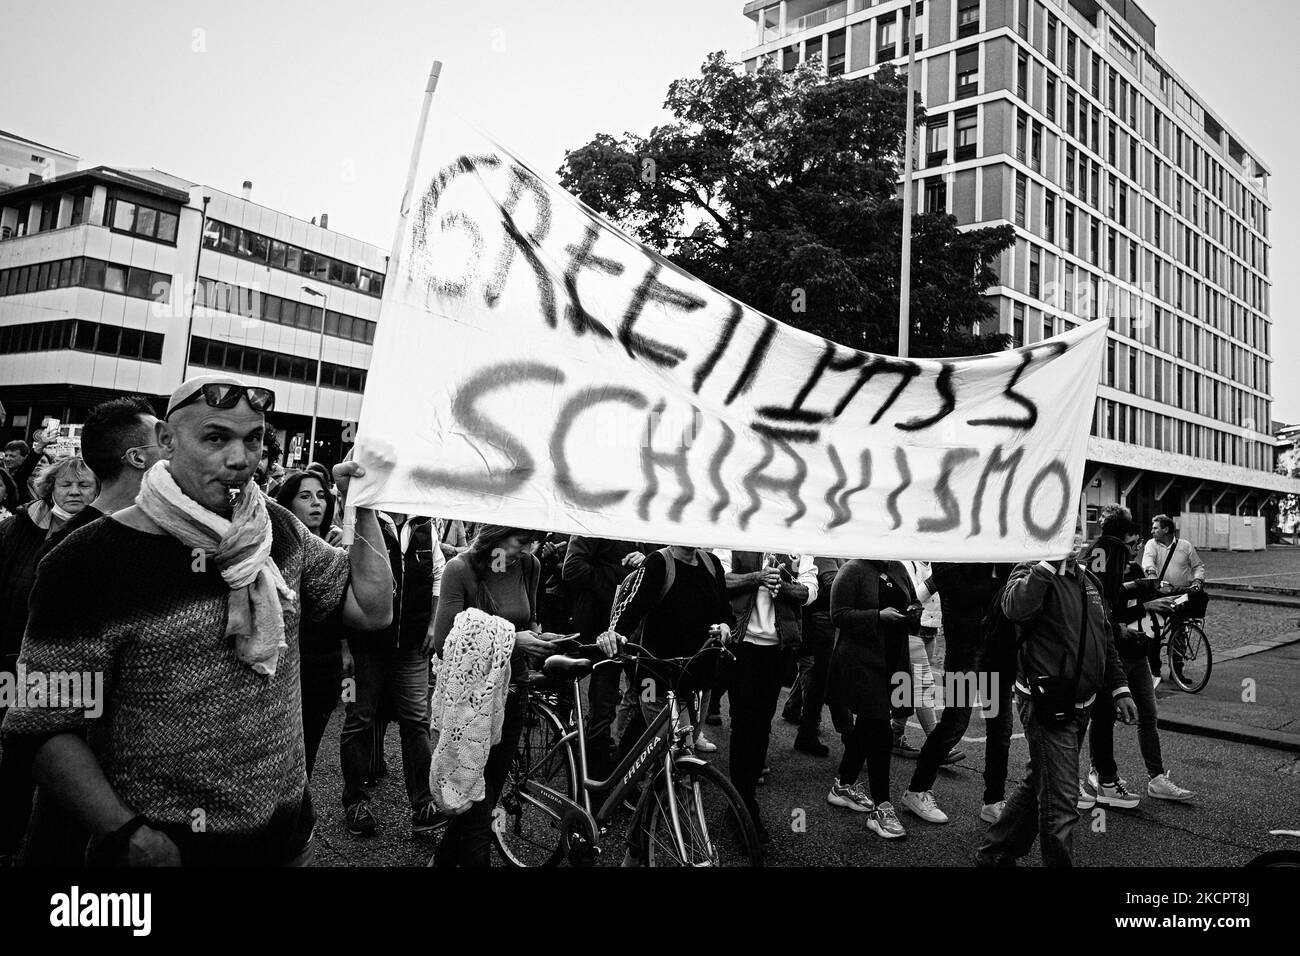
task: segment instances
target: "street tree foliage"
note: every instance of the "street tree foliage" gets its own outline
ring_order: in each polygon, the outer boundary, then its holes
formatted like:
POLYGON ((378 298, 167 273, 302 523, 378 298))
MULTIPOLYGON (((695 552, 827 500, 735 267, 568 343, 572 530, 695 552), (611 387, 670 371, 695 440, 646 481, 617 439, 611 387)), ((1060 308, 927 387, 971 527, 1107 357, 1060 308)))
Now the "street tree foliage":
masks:
MULTIPOLYGON (((664 105, 674 119, 644 135, 599 133, 587 144, 567 152, 558 176, 566 189, 681 267, 745 303, 787 323, 858 349, 896 353, 902 218, 901 177, 905 139, 906 78, 890 66, 860 80, 831 79, 806 65, 788 73, 768 67, 749 74, 719 52, 707 57, 698 76, 672 82, 664 105)), ((999 333, 974 334, 975 323, 996 327, 995 302, 980 293, 997 281, 996 261, 1015 239, 1010 225, 960 232, 952 215, 918 212, 914 219, 910 355, 937 358, 1005 349, 1010 338, 999 333)), ((923 129, 924 109, 917 101, 917 129, 923 129)))

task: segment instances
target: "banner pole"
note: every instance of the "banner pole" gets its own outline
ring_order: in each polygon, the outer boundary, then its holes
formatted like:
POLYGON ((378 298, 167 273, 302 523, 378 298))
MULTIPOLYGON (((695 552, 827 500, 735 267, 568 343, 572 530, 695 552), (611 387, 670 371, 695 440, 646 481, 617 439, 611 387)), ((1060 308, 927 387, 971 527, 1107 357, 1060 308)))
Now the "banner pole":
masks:
MULTIPOLYGON (((443 64, 441 60, 434 60, 427 81, 416 132, 410 157, 404 190, 401 202, 399 218, 391 248, 387 271, 385 275, 385 291, 387 294, 390 277, 396 276, 401 256, 401 240, 410 209, 433 96, 436 90, 443 64)), ((356 506, 348 502, 344 508, 342 523, 342 547, 349 548, 353 542, 355 532, 356 506)))

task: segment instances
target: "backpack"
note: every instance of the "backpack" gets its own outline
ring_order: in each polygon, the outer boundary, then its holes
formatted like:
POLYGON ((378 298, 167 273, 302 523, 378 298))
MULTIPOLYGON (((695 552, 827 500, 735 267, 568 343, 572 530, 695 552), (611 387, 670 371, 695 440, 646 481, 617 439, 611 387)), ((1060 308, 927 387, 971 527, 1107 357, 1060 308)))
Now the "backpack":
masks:
MULTIPOLYGON (((611 626, 616 617, 628 604, 642 577, 643 564, 637 571, 626 576, 618 585, 615 591, 611 614, 611 626)), ((675 560, 672 556, 668 547, 663 547, 656 552, 663 556, 665 563, 665 575, 663 584, 655 601, 655 607, 660 603, 672 587, 675 580, 675 560)), ((695 553, 698 561, 717 578, 717 571, 704 550, 696 548, 695 553)), ((631 643, 641 644, 647 614, 627 638, 631 643)))

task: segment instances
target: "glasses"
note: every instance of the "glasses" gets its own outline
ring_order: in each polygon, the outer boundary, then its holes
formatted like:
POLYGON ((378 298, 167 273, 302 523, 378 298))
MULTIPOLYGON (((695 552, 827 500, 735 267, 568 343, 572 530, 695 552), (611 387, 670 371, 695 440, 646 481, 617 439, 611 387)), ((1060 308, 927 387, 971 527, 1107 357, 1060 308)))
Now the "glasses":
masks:
POLYGON ((236 406, 241 398, 246 399, 250 407, 255 411, 265 413, 274 409, 275 395, 272 390, 260 387, 250 387, 225 383, 209 383, 202 386, 192 394, 169 409, 166 417, 194 402, 201 397, 209 407, 223 409, 229 409, 236 406))
POLYGON ((119 458, 119 460, 125 460, 127 456, 133 451, 159 447, 160 446, 156 443, 133 446, 129 447, 119 458))

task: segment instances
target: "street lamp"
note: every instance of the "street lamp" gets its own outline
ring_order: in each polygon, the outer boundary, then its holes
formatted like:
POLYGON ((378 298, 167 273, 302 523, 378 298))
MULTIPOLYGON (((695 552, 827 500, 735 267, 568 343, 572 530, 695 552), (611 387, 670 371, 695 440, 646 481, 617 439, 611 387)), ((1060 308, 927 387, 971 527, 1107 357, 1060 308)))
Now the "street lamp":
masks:
POLYGON ((323 302, 322 320, 319 335, 319 342, 315 386, 311 424, 310 442, 308 452, 308 465, 312 464, 314 459, 315 444, 317 425, 319 398, 319 392, 321 385, 321 370, 323 359, 325 328, 328 309, 328 294, 302 284, 302 290, 312 296, 321 298, 323 302))

